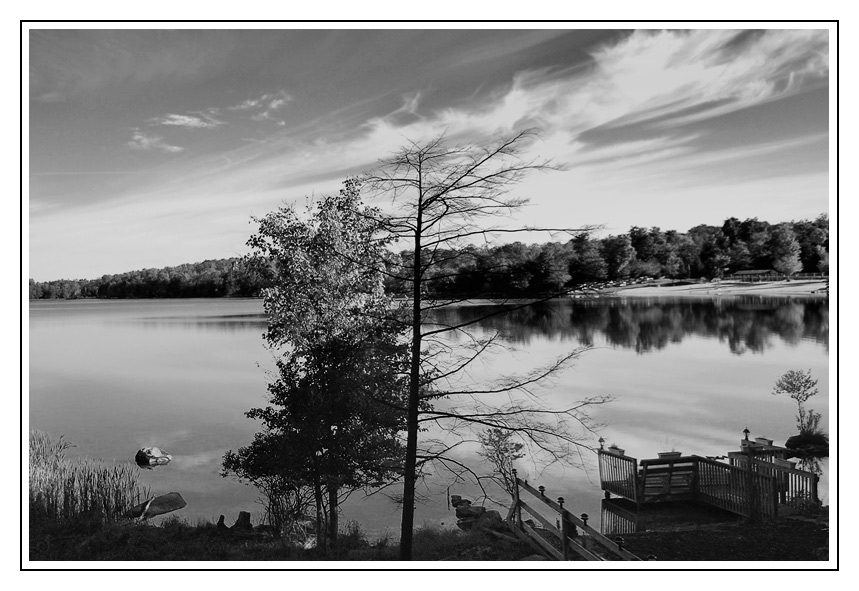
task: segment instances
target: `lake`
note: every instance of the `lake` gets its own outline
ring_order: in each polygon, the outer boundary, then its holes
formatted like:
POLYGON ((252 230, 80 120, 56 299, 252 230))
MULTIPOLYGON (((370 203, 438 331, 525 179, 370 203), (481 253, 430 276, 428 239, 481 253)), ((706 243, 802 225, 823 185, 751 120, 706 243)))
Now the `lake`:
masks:
MULTIPOLYGON (((810 369, 820 392, 807 405, 823 415, 821 426, 829 431, 829 359, 828 300, 734 296, 706 300, 625 298, 557 301, 491 318, 475 327, 479 335, 497 331, 506 347, 475 365, 470 374, 476 381, 528 371, 575 347, 589 346, 572 367, 539 394, 549 407, 560 407, 593 395, 609 395, 613 401, 592 409, 592 419, 605 425, 601 437, 639 459, 667 450, 714 456, 738 449, 744 427, 781 445, 795 430, 796 404, 786 396, 772 396, 773 383, 788 369, 810 369)), ((274 365, 261 337, 267 323, 259 299, 197 299, 189 300, 121 300, 31 301, 29 309, 29 426, 75 444, 69 453, 129 463, 139 448, 154 445, 169 451, 175 459, 168 466, 139 474, 155 494, 179 491, 189 504, 178 513, 193 523, 200 519, 215 521, 223 513, 230 525, 242 509, 260 514, 256 490, 219 476, 223 453, 249 443, 260 425, 244 416, 248 409, 265 405, 267 373, 274 365)), ((520 474, 534 484, 543 484, 552 498, 563 496, 570 511, 598 516, 602 495, 592 452, 581 454, 585 470, 553 466, 546 468, 524 459, 519 461, 520 474)), ((371 538, 399 535, 399 510, 386 497, 353 495, 344 505, 340 523, 356 519, 371 538)), ((417 508, 416 523, 451 527, 456 519, 447 505, 447 494, 477 495, 474 485, 453 484, 440 472, 418 491, 427 498, 417 508)), ((438 316, 438 321, 458 323, 495 309, 479 305, 453 308, 438 316)), ((478 466, 476 444, 457 447, 457 459, 478 466)), ((829 474, 825 462, 820 484, 822 500, 827 503, 829 474)), ((583 443, 595 447, 593 436, 583 443)))

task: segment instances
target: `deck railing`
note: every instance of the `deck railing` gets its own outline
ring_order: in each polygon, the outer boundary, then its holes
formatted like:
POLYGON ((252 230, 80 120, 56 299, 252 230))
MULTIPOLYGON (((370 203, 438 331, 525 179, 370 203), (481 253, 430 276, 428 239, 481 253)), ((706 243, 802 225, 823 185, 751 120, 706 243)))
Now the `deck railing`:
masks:
MULTIPOLYGON (((819 503, 818 490, 819 477, 814 473, 782 465, 774 461, 763 460, 756 457, 752 461, 752 470, 758 473, 774 477, 776 484, 776 489, 779 503, 788 504, 793 501, 809 501, 815 503, 819 503)), ((749 465, 749 459, 746 454, 739 452, 729 452, 728 457, 731 464, 743 468, 749 465)))
POLYGON ((792 495, 799 495, 808 490, 808 496, 816 495, 816 487, 811 490, 808 478, 811 473, 785 468, 768 468, 772 463, 755 461, 755 465, 766 464, 758 469, 749 471, 737 464, 743 458, 733 458, 730 464, 693 455, 666 459, 647 459, 640 462, 635 459, 599 450, 599 461, 601 485, 607 496, 614 494, 634 502, 638 505, 663 501, 691 500, 721 508, 748 518, 768 520, 777 518, 778 502, 787 495, 778 493, 786 486, 792 495))
POLYGON ((603 490, 633 501, 638 503, 638 494, 637 459, 600 450, 598 454, 599 460, 599 472, 603 490))
POLYGON ((697 501, 717 507, 745 517, 772 520, 776 518, 778 513, 775 478, 770 475, 747 470, 742 467, 723 463, 705 458, 697 458, 698 481, 697 492, 697 501))
POLYGON ((526 482, 516 477, 514 472, 515 488, 511 507, 507 517, 508 526, 516 535, 533 546, 549 558, 556 560, 570 560, 575 556, 591 561, 640 561, 641 559, 624 548, 622 537, 611 540, 587 524, 588 515, 584 514, 579 518, 563 508, 564 500, 561 496, 555 502, 546 496, 544 488, 535 489, 526 482), (528 502, 522 501, 521 493, 531 495, 528 502), (523 520, 522 516, 523 511, 530 517, 523 520), (549 518, 543 514, 548 512, 549 518))

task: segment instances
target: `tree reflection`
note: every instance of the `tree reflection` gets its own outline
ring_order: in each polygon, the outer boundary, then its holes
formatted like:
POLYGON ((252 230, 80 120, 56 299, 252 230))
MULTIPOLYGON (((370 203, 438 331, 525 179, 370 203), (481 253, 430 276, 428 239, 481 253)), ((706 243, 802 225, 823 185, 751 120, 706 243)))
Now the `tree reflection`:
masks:
MULTIPOLYGON (((704 300, 640 298, 611 298, 553 301, 492 317, 481 323, 482 328, 499 332, 508 341, 519 344, 528 344, 533 338, 574 339, 584 346, 604 342, 610 346, 630 348, 641 354, 660 350, 671 344, 677 344, 690 335, 707 338, 714 338, 727 345, 733 354, 760 353, 771 347, 775 339, 792 345, 804 340, 810 340, 828 347, 828 299, 765 298, 756 296, 704 300)), ((487 304, 452 308, 438 313, 435 318, 442 323, 455 324, 487 314, 500 305, 487 304)))

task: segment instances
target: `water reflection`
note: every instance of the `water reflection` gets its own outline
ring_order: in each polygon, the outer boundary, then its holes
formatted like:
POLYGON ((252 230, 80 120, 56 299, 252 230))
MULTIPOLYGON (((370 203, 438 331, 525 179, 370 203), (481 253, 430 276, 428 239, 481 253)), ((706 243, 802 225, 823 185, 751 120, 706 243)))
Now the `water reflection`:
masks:
POLYGON ((657 504, 638 507, 633 502, 618 498, 602 499, 601 506, 600 532, 605 535, 628 534, 646 531, 676 531, 693 528, 710 523, 725 523, 738 521, 741 517, 714 507, 708 507, 692 503, 680 502, 665 504, 657 504))
POLYGON ((118 324, 140 325, 147 330, 194 330, 228 332, 245 331, 253 330, 262 333, 267 329, 267 317, 263 314, 239 314, 237 315, 182 316, 147 317, 119 322, 118 324))
MULTIPOLYGON (((646 353, 663 349, 670 344, 677 344, 692 335, 716 339, 726 344, 732 353, 739 355, 749 352, 760 353, 772 347, 774 338, 792 345, 805 339, 824 345, 828 351, 828 299, 776 299, 757 296, 736 297, 701 300, 688 299, 608 298, 585 300, 553 301, 490 317, 480 323, 481 328, 500 331, 504 339, 527 346, 534 338, 573 339, 584 345, 605 344, 646 353)), ((483 316, 498 309, 498 305, 477 305, 439 311, 435 317, 440 323, 457 324, 483 316)))

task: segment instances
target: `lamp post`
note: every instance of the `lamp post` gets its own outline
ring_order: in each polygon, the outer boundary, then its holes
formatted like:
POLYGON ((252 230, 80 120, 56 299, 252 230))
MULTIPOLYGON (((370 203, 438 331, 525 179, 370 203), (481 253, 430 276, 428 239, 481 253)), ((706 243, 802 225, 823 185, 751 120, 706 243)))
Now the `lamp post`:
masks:
POLYGON ((605 442, 604 438, 600 437, 598 440, 599 445, 601 450, 604 448, 604 444, 605 442))
POLYGON ((744 438, 747 442, 749 439, 750 430, 747 427, 743 430, 744 438))

